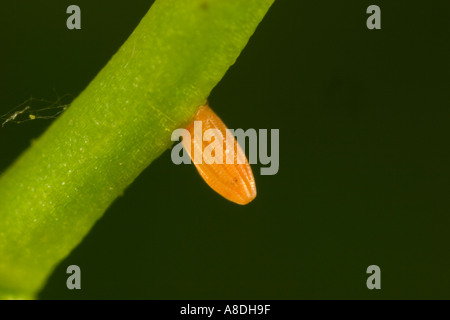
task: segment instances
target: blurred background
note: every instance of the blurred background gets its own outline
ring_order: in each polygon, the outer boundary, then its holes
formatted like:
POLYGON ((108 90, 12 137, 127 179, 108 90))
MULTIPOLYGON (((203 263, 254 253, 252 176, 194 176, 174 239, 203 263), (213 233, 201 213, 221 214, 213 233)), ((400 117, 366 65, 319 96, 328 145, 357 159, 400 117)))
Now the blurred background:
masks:
MULTIPOLYGON (((418 299, 450 299, 450 255, 448 250, 450 219, 449 187, 450 177, 449 124, 450 114, 449 1, 319 1, 277 0, 239 58, 208 98, 212 107, 230 128, 280 129, 280 170, 276 176, 260 176, 258 164, 253 166, 259 195, 254 202, 244 207, 230 203, 216 194, 203 182, 193 166, 172 164, 168 151, 149 166, 104 215, 78 247, 58 266, 40 295, 41 299, 418 299), (69 291, 66 286, 66 267, 73 264, 81 267, 82 290, 69 291), (366 9, 371 3, 381 7, 381 30, 368 30, 366 9), (373 264, 381 267, 381 290, 368 290, 366 268, 373 264)), ((32 97, 56 102, 63 95, 77 96, 123 43, 153 3, 149 0, 113 1, 18 0, 3 3, 0 15, 0 116, 32 97), (81 7, 82 29, 70 31, 66 27, 66 8, 73 3, 81 7)), ((52 120, 36 120, 21 124, 9 123, 0 130, 0 172, 5 170, 24 149, 48 127, 52 120)))

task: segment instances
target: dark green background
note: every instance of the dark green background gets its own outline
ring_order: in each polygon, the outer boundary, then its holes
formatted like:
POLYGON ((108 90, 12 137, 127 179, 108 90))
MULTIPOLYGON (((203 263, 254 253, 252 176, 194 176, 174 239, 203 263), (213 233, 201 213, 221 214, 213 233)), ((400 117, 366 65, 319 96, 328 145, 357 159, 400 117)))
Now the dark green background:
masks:
MULTIPOLYGON (((209 102, 230 128, 280 128, 280 172, 274 176, 260 176, 258 165, 253 166, 258 189, 258 198, 245 208, 228 202, 213 192, 201 179, 193 166, 174 166, 168 151, 150 166, 106 213, 80 245, 57 268, 39 297, 45 299, 310 299, 450 298, 449 228, 450 224, 449 184, 450 56, 449 1, 321 1, 277 0, 238 60, 211 94, 209 102), (82 273, 82 290, 72 292, 66 288, 66 267, 72 264, 80 265, 82 273), (371 291, 366 288, 366 268, 373 263, 381 267, 383 289, 371 291), (371 4, 380 5, 382 12, 382 30, 368 30, 366 8, 371 4)), ((125 40, 151 5, 152 1, 45 1, 17 1, 3 2, 0 17, 1 42, 0 59, 0 115, 32 96, 56 101, 55 93, 78 95, 125 40), (82 13, 82 30, 69 31, 66 27, 66 7, 71 4, 80 5, 82 13)), ((10 124, 0 130, 0 170, 4 170, 51 122, 45 119, 17 125, 10 124)))

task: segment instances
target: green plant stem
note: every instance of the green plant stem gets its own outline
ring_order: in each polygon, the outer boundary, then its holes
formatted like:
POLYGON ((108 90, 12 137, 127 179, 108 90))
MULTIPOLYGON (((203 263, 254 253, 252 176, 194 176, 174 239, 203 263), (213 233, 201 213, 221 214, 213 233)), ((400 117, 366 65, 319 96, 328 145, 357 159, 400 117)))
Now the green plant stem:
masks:
POLYGON ((53 123, 49 128, 0 178, 0 298, 33 298, 57 264, 77 245, 111 204, 151 162, 169 147, 171 134, 174 129, 185 126, 192 118, 196 108, 203 104, 213 88, 237 58, 274 0, 157 0, 136 29, 116 54, 62 116, 53 123))

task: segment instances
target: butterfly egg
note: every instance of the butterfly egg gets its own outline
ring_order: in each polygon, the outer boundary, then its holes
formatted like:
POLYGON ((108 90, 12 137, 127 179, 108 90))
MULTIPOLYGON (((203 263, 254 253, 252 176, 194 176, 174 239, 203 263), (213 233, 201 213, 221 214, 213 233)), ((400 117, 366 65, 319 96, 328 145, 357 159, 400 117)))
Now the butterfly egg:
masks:
POLYGON ((183 140, 183 146, 193 161, 200 175, 209 186, 223 197, 231 201, 241 205, 249 204, 257 195, 254 177, 251 168, 243 151, 235 138, 222 121, 212 110, 207 104, 199 108, 196 113, 192 122, 185 128, 189 131, 191 138, 190 142, 183 140))

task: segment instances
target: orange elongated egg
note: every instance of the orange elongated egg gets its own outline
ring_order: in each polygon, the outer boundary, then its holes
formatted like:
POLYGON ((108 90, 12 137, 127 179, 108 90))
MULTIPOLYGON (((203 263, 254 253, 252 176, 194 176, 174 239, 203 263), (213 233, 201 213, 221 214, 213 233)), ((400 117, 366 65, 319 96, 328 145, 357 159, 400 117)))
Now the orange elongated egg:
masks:
POLYGON ((212 110, 208 105, 200 107, 196 113, 193 122, 189 124, 186 128, 189 132, 191 137, 190 141, 182 139, 183 146, 193 161, 200 175, 209 186, 223 197, 231 201, 241 205, 249 204, 257 195, 254 177, 251 168, 245 155, 235 138, 222 121, 212 110))

